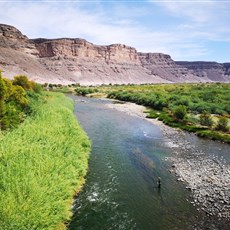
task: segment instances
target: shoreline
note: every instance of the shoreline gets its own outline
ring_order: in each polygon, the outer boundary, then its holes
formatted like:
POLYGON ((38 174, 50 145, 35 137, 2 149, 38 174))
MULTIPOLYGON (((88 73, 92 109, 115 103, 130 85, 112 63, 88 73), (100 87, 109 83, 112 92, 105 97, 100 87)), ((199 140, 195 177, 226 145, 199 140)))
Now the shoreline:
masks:
POLYGON ((156 119, 152 119, 146 118, 145 110, 146 112, 146 107, 129 102, 121 103, 107 104, 110 109, 115 109, 133 116, 139 117, 155 125, 159 126, 163 135, 167 140, 169 145, 168 146, 172 152, 172 156, 165 159, 166 160, 173 164, 170 172, 175 174, 178 178, 177 180, 183 182, 185 185, 191 192, 193 200, 191 203, 196 206, 197 210, 205 213, 209 217, 214 217, 223 222, 230 220, 230 165, 223 160, 216 158, 210 158, 205 152, 201 151, 195 146, 185 139, 185 131, 170 127, 164 124, 163 122, 156 119))

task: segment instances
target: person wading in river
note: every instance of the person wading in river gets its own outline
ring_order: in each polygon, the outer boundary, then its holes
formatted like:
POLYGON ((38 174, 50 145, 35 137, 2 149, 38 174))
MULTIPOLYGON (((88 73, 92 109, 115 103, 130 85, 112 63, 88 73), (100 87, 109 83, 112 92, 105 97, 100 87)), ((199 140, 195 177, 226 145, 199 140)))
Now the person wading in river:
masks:
POLYGON ((158 177, 158 182, 157 182, 159 190, 161 187, 161 179, 162 178, 158 177))

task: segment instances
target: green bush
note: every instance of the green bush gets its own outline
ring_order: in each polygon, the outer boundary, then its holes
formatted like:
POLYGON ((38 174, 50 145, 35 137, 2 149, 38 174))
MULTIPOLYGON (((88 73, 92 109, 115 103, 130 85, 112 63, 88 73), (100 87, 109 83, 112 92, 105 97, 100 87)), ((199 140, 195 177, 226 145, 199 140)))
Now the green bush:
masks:
POLYGON ((31 113, 31 106, 32 98, 29 96, 32 94, 37 94, 42 92, 42 88, 37 84, 28 80, 26 76, 16 76, 13 81, 6 79, 2 78, 0 71, 0 130, 6 130, 11 129, 16 127, 23 121, 24 121, 30 110, 31 113))
POLYGON ((147 116, 145 117, 150 118, 154 118, 154 119, 159 117, 159 113, 158 113, 155 111, 149 111, 147 116))
POLYGON ((13 85, 17 85, 20 86, 25 90, 31 90, 32 88, 31 82, 29 81, 27 77, 23 75, 18 75, 20 76, 15 76, 13 81, 13 85))
POLYGON ((212 127, 214 123, 210 114, 208 113, 204 113, 200 115, 199 120, 200 124, 205 126, 212 127))
POLYGON ((30 82, 32 91, 39 94, 42 92, 43 92, 43 88, 41 84, 36 83, 32 81, 30 82))
POLYGON ((75 90, 75 93, 76 91, 77 95, 80 95, 85 96, 85 95, 94 93, 98 92, 98 90, 94 88, 87 88, 81 87, 77 87, 75 90))
POLYGON ((183 105, 179 105, 178 108, 177 106, 173 112, 174 117, 178 120, 184 120, 185 117, 187 113, 187 107, 183 105))
POLYGON ((229 131, 228 120, 226 117, 220 117, 215 128, 215 129, 220 131, 227 132, 229 131))

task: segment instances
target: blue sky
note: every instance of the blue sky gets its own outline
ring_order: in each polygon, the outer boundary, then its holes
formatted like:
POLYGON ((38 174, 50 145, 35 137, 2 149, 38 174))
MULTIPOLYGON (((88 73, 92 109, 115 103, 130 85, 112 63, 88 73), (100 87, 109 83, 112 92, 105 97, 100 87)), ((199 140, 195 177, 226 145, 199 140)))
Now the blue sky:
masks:
POLYGON ((217 1, 213 0, 195 0, 191 1, 187 0, 181 1, 174 0, 168 1, 153 1, 149 0, 135 1, 124 1, 120 0, 112 1, 105 0, 101 1, 92 0, 87 1, 65 0, 67 1, 51 0, 48 1, 32 0, 23 1, 15 0, 0 1, 0 23, 12 25, 16 27, 24 34, 31 38, 36 38, 40 37, 49 38, 58 38, 62 37, 83 38, 95 44, 102 45, 107 45, 115 43, 120 43, 135 47, 139 52, 162 52, 170 55, 174 60, 230 62, 230 0, 217 1))

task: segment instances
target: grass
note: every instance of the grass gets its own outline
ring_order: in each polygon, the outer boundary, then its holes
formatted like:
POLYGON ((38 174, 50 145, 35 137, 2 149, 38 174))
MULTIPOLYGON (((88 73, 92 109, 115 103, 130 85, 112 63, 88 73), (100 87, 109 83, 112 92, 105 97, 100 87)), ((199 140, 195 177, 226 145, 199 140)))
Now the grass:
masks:
POLYGON ((22 230, 45 229, 65 229, 65 223, 71 216, 71 204, 74 196, 80 189, 84 181, 84 177, 87 171, 90 147, 90 143, 87 137, 77 122, 73 114, 73 103, 62 94, 56 93, 48 93, 46 97, 46 103, 40 103, 34 116, 29 118, 18 128, 4 135, 0 135, 1 143, 0 150, 0 225, 2 230, 13 230, 18 229, 22 230))
POLYGON ((202 131, 198 131, 196 132, 198 136, 214 140, 220 140, 226 143, 230 144, 230 135, 228 134, 223 133, 215 131, 209 130, 200 130, 202 131))

